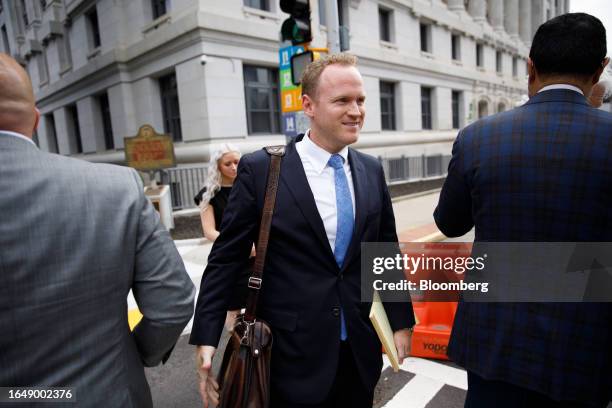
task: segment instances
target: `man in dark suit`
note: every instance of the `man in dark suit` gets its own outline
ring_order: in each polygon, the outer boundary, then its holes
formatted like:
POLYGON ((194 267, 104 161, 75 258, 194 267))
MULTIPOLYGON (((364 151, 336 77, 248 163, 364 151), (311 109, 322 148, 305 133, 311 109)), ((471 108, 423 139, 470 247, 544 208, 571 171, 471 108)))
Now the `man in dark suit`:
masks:
MULTIPOLYGON (((382 168, 376 159, 349 148, 357 139, 365 117, 363 81, 355 65, 356 58, 347 54, 336 54, 310 64, 303 76, 303 107, 312 124, 310 130, 288 144, 282 161, 276 205, 273 217, 262 287, 259 297, 258 316, 271 325, 274 337, 272 351, 271 394, 273 407, 371 407, 374 389, 382 369, 381 345, 368 317, 371 304, 360 302, 360 243, 368 241, 397 242, 394 216, 382 168)), ((224 217, 220 235, 212 249, 202 283, 190 343, 197 345, 197 361, 200 377, 200 390, 206 407, 209 399, 216 401, 215 385, 209 374, 211 359, 220 337, 232 287, 248 259, 252 244, 256 241, 263 204, 270 158, 265 150, 243 156, 224 217)), ((407 297, 407 303, 386 303, 385 307, 394 333, 395 344, 402 360, 409 352, 410 330, 414 323, 413 311, 407 297)))
POLYGON ((159 216, 144 194, 142 182, 135 170, 120 166, 93 163, 40 151, 32 140, 39 118, 30 81, 24 69, 11 57, 0 52, 0 206, 0 385, 4 387, 72 387, 79 407, 152 407, 152 399, 143 366, 154 366, 167 359, 179 336, 192 315, 195 289, 168 232, 160 223, 159 216), (127 317, 127 298, 130 288, 144 317, 131 333, 127 317))
MULTIPOLYGON (((461 236, 475 226, 475 241, 551 241, 612 241, 612 115, 590 107, 586 99, 607 63, 605 29, 599 20, 587 14, 567 14, 552 19, 539 27, 533 40, 529 62, 529 101, 522 107, 481 120, 463 129, 455 141, 449 171, 434 216, 439 229, 449 237, 461 236)), ((612 304, 538 303, 461 303, 458 307, 448 353, 451 358, 468 370, 468 390, 465 407, 566 407, 605 407, 612 394, 612 304)))

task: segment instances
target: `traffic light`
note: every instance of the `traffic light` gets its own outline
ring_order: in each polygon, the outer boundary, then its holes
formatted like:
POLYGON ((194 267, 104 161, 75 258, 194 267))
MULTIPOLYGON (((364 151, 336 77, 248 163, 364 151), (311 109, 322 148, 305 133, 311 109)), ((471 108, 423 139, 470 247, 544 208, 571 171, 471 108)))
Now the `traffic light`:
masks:
POLYGON ((290 40, 294 46, 312 41, 312 37, 310 21, 310 9, 309 0, 280 0, 280 6, 282 11, 289 14, 291 16, 283 22, 281 29, 282 40, 290 40))

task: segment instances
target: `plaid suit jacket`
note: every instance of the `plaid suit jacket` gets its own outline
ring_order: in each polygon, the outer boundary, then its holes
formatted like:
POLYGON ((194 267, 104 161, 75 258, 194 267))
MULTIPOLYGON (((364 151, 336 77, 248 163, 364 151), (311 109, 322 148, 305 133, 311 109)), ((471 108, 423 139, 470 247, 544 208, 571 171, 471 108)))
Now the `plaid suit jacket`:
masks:
MULTIPOLYGON (((612 241, 612 115, 590 107, 583 95, 570 90, 558 89, 538 93, 523 106, 479 121, 462 130, 455 141, 448 174, 434 216, 439 229, 448 236, 461 236, 475 226, 475 241, 572 241, 612 241)), ((448 351, 450 358, 467 369, 487 379, 504 381, 545 394, 556 400, 596 402, 609 400, 612 396, 612 304, 532 303, 466 303, 459 304, 448 351)))

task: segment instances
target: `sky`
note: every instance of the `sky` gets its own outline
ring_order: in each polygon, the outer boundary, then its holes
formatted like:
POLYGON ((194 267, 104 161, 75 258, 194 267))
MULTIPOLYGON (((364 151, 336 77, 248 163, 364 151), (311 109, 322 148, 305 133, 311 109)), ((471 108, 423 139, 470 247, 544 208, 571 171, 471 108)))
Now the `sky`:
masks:
POLYGON ((584 12, 592 15, 600 19, 606 28, 608 56, 612 56, 612 1, 608 0, 570 0, 570 12, 584 12))

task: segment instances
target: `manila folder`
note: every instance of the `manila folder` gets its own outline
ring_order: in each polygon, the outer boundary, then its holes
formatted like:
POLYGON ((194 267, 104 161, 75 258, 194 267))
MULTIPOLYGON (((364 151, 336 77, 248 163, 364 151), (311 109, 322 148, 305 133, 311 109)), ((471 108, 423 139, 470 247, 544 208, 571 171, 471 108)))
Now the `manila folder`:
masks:
POLYGON ((399 363, 398 354, 395 346, 393 334, 388 318, 378 292, 375 290, 369 317, 375 329, 380 340, 393 368, 394 372, 399 372, 399 363))

